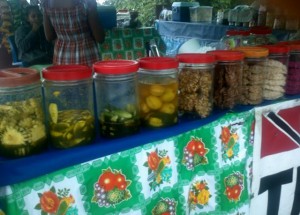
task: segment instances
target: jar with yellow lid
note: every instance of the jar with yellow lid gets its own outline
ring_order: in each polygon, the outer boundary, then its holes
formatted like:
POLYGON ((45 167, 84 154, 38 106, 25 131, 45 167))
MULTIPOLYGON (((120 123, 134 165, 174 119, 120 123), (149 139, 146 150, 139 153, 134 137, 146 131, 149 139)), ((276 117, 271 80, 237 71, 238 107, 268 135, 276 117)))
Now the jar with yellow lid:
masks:
POLYGON ((39 73, 35 70, 27 68, 9 68, 0 70, 0 155, 7 157, 22 157, 41 152, 42 150, 46 148, 47 138, 44 109, 43 110, 42 88, 39 73))
POLYGON ((178 121, 178 71, 179 63, 177 59, 169 57, 147 57, 139 59, 140 67, 138 74, 138 85, 139 97, 141 116, 141 120, 144 126, 152 128, 160 128, 170 126, 176 124, 178 121))
POLYGON ((183 114, 190 114, 198 116, 202 118, 208 117, 211 113, 213 109, 213 86, 215 64, 216 60, 214 55, 198 53, 187 53, 185 54, 178 54, 177 57, 179 61, 180 65, 179 82, 179 112, 183 114))
POLYGON ((240 102, 245 105, 249 104, 250 105, 256 105, 262 103, 263 99, 263 94, 266 65, 265 65, 268 58, 269 52, 267 48, 257 47, 239 47, 234 50, 243 52, 245 56, 243 70, 243 78, 242 82, 240 102))

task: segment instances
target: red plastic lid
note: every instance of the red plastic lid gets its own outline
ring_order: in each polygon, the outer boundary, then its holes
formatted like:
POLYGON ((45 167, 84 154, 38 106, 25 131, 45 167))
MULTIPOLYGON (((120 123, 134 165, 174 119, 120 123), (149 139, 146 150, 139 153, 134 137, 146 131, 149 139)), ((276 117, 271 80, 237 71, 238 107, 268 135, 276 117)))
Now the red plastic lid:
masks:
POLYGON ((92 70, 90 67, 82 65, 54 65, 56 66, 51 66, 47 67, 42 70, 42 74, 43 78, 47 80, 58 81, 73 81, 85 79, 93 77, 92 76, 92 70))
POLYGON ((196 53, 182 53, 184 54, 179 54, 176 56, 180 63, 190 63, 201 64, 214 63, 216 62, 216 58, 215 56, 210 54, 196 53))
POLYGON ((250 33, 253 34, 260 34, 258 35, 270 34, 272 33, 272 29, 266 26, 255 26, 250 28, 250 33))
POLYGON ((109 75, 123 75, 132 73, 137 72, 139 68, 139 64, 137 61, 133 60, 124 60, 121 59, 117 60, 112 60, 102 61, 98 62, 93 65, 94 72, 97 73, 109 75))
POLYGON ((168 57, 147 57, 139 59, 140 67, 140 68, 144 69, 153 70, 157 70, 172 69, 176 69, 179 67, 179 63, 177 59, 176 58, 168 57))
POLYGON ((238 31, 233 29, 230 29, 226 31, 226 35, 230 36, 234 36, 238 34, 238 31))
POLYGON ((210 54, 215 55, 217 61, 241 61, 243 60, 245 56, 243 52, 230 50, 212 50, 214 51, 209 51, 206 53, 210 54))
POLYGON ((290 51, 300 51, 300 44, 294 43, 296 44, 289 44, 288 46, 290 51))
POLYGON ((40 74, 35 69, 23 68, 8 68, 6 69, 1 69, 0 72, 0 88, 3 87, 18 87, 32 84, 40 82, 40 74))
POLYGON ((290 49, 289 48, 288 46, 284 45, 263 45, 265 46, 261 46, 267 48, 269 50, 269 54, 288 54, 290 49))

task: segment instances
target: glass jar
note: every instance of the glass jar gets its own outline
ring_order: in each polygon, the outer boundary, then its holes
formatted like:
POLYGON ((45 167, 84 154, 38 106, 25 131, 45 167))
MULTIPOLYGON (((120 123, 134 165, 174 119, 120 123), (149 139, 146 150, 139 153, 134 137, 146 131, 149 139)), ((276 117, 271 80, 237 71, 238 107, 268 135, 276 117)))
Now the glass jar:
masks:
POLYGON ((179 112, 182 114, 190 114, 198 116, 202 118, 208 117, 211 113, 213 109, 213 82, 215 63, 215 56, 207 54, 200 54, 197 53, 193 54, 181 54, 177 55, 180 64, 179 83, 179 112))
POLYGON ((91 143, 95 137, 95 120, 93 96, 92 71, 89 67, 81 65, 58 65, 48 67, 42 70, 42 72, 46 112, 50 135, 50 141, 55 148, 68 148, 91 143))
POLYGON ((47 138, 45 120, 42 97, 42 90, 40 76, 36 70, 25 68, 11 68, 0 70, 0 155, 7 157, 21 157, 41 152, 46 146, 47 138))
POLYGON ((300 44, 292 44, 292 43, 288 45, 288 46, 290 50, 290 54, 288 66, 288 71, 286 85, 286 94, 291 95, 299 94, 300 92, 300 44))
POLYGON ((264 99, 268 100, 272 100, 280 98, 284 96, 285 92, 286 80, 288 68, 289 54, 289 49, 287 46, 279 45, 265 45, 267 46, 262 46, 269 50, 269 57, 265 65, 266 66, 265 75, 263 95, 264 99))
POLYGON ((178 121, 178 69, 179 63, 175 58, 167 57, 147 57, 139 59, 140 67, 138 74, 138 84, 139 98, 141 114, 141 120, 144 125, 151 128, 160 128, 170 126, 176 124, 178 121))
POLYGON ((257 46, 264 45, 273 44, 277 43, 277 39, 272 33, 272 29, 266 26, 257 26, 250 28, 250 34, 253 36, 254 40, 252 45, 257 46))
POLYGON ((244 54, 238 51, 222 50, 218 50, 214 51, 209 51, 208 53, 216 56, 217 64, 215 69, 214 84, 214 100, 215 106, 221 109, 232 109, 239 103, 240 99, 240 92, 242 84, 243 70, 243 66, 244 54))
POLYGON ((110 60, 108 61, 104 61, 98 62, 93 65, 94 73, 95 87, 97 106, 97 112, 100 128, 100 135, 107 138, 115 138, 130 135, 139 132, 140 126, 139 107, 137 89, 137 72, 139 68, 139 64, 137 61, 129 60, 110 60))
POLYGON ((248 105, 246 104, 252 105, 256 105, 262 103, 263 99, 263 91, 266 67, 265 64, 267 60, 269 52, 267 48, 257 47, 239 47, 235 49, 244 53, 245 55, 243 70, 243 76, 242 85, 240 93, 240 100, 241 104, 248 105))

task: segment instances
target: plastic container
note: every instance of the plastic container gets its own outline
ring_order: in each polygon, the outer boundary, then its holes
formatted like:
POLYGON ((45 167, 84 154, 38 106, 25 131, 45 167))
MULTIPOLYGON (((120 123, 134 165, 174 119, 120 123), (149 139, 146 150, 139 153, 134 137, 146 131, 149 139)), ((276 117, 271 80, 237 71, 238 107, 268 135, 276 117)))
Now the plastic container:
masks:
POLYGON ((141 114, 141 120, 144 126, 152 128, 160 128, 170 126, 176 124, 178 121, 178 69, 179 63, 175 58, 167 57, 146 57, 139 60, 140 64, 140 68, 138 74, 138 84, 139 98, 141 114))
POLYGON ((253 40, 251 45, 258 46, 263 45, 276 44, 278 41, 276 37, 272 34, 272 29, 268 27, 264 26, 257 26, 250 28, 250 33, 253 37, 254 40, 253 40))
POLYGON ((262 103, 263 99, 264 80, 265 78, 266 65, 265 65, 268 58, 269 52, 267 48, 257 47, 243 47, 239 47, 234 50, 243 52, 245 55, 243 70, 243 78, 241 90, 240 100, 241 104, 248 105, 248 104, 252 105, 256 105, 262 103))
POLYGON ((93 96, 92 71, 89 67, 78 65, 59 65, 48 67, 42 70, 43 83, 44 89, 45 104, 50 135, 50 141, 55 148, 68 148, 91 143, 95 137, 95 120, 93 96))
POLYGON ((42 91, 40 77, 39 73, 35 70, 26 68, 9 68, 0 70, 0 155, 7 157, 22 157, 41 152, 46 147, 47 139, 45 119, 42 97, 42 91))
POLYGON ((299 94, 300 92, 300 44, 292 44, 292 43, 288 45, 288 46, 290 50, 290 54, 288 67, 288 71, 286 85, 286 94, 291 95, 299 94))
POLYGON ((189 7, 190 13, 190 21, 193 22, 205 22, 209 23, 213 21, 212 20, 213 7, 207 6, 197 6, 195 7, 189 7))
POLYGON ((220 40, 224 50, 230 50, 240 46, 244 46, 249 45, 250 41, 249 39, 250 32, 247 30, 242 30, 228 29, 225 36, 220 39, 222 40, 220 40))
POLYGON ((214 84, 214 98, 215 106, 221 109, 233 109, 240 101, 241 90, 243 74, 243 66, 244 54, 238 51, 224 50, 218 50, 214 51, 209 51, 208 53, 216 56, 217 64, 215 69, 214 84))
POLYGON ((95 88, 97 107, 97 112, 100 128, 100 135, 107 138, 114 138, 126 136, 139 132, 140 128, 139 106, 137 88, 137 72, 139 68, 139 64, 137 61, 127 60, 111 60, 109 61, 104 61, 98 62, 93 65, 94 71, 95 88))
POLYGON ((199 6, 199 3, 197 2, 173 2, 172 5, 172 20, 175 21, 186 22, 190 22, 190 12, 189 8, 199 6))
POLYGON ((265 45, 267 46, 262 46, 269 50, 269 57, 266 63, 266 73, 264 83, 264 89, 263 93, 264 99, 268 100, 272 100, 280 98, 284 96, 285 94, 286 81, 288 69, 289 55, 289 49, 287 46, 279 45, 265 45))
POLYGON ((215 56, 207 54, 182 54, 176 55, 180 63, 179 84, 179 110, 180 114, 191 114, 203 118, 208 117, 211 113, 213 109, 213 91, 214 83, 213 85, 215 62, 215 56))

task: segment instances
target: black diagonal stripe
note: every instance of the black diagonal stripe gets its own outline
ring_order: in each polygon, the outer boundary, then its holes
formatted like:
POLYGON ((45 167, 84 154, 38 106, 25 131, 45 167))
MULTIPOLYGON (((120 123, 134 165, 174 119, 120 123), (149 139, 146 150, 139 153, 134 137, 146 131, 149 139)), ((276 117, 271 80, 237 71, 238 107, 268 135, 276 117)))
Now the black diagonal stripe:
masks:
POLYGON ((298 133, 293 130, 290 126, 273 112, 271 112, 267 115, 270 120, 271 120, 279 127, 287 133, 294 141, 300 145, 300 137, 298 133))

